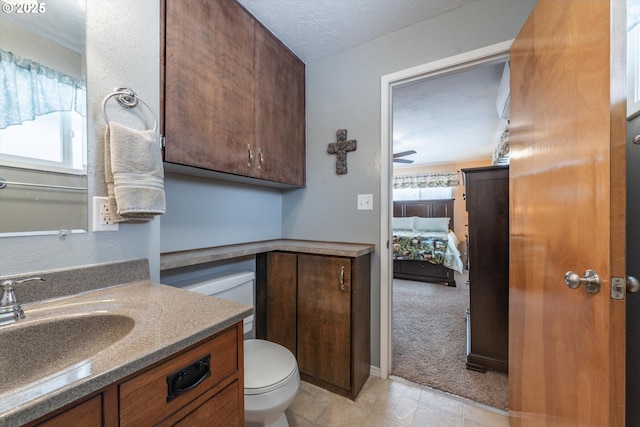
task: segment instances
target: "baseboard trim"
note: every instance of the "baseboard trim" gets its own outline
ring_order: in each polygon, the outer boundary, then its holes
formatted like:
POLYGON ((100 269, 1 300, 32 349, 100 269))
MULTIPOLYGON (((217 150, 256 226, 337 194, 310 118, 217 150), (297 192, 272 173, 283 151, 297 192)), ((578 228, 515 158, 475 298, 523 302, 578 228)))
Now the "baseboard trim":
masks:
POLYGON ((380 378, 382 377, 380 368, 375 366, 370 366, 370 375, 373 376, 380 378))

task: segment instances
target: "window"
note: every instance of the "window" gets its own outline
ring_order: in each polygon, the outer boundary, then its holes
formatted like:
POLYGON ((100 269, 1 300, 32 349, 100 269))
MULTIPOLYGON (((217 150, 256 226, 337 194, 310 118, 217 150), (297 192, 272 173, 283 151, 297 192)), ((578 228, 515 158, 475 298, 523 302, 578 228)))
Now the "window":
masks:
POLYGON ((0 163, 5 166, 79 174, 85 174, 84 153, 86 102, 86 82, 72 77, 28 59, 0 49, 0 79, 5 83, 0 90, 0 163))
POLYGON ((0 159, 4 165, 32 169, 70 172, 69 169, 80 171, 84 171, 83 152, 84 118, 75 111, 67 112, 55 112, 38 116, 33 120, 29 121, 0 130, 0 159))
POLYGON ((403 188, 393 189, 393 200, 420 200, 443 199, 449 199, 453 198, 453 187, 429 187, 425 188, 403 188))

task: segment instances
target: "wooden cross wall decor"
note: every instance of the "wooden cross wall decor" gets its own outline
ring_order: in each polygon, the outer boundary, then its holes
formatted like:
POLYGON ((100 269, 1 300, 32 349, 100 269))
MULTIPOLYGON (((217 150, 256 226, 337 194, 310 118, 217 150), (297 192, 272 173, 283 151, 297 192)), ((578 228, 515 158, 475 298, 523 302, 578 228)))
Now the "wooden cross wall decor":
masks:
POLYGON ((355 151, 357 147, 357 142, 355 139, 347 140, 347 129, 340 129, 336 132, 337 138, 337 142, 329 143, 327 151, 330 154, 336 154, 336 173, 339 175, 348 173, 347 166, 347 152, 355 151))

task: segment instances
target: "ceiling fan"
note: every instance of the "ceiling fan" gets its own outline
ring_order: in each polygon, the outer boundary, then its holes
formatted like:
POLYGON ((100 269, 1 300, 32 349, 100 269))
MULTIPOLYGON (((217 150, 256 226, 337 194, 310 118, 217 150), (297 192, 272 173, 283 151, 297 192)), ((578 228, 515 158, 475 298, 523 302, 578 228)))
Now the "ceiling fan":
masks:
POLYGON ((408 156, 416 153, 415 149, 402 152, 393 154, 393 162, 400 163, 405 163, 407 164, 415 162, 413 160, 405 159, 400 158, 403 157, 408 156))

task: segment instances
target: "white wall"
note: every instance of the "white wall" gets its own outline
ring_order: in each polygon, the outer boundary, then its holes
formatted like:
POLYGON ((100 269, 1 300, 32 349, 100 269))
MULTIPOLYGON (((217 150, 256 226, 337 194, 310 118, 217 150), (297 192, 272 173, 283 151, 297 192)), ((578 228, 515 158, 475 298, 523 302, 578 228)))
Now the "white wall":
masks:
POLYGON ((24 29, 6 20, 1 20, 0 31, 0 48, 13 53, 23 58, 30 59, 48 67, 55 69, 63 73, 81 80, 83 77, 82 55, 81 54, 52 41, 24 29))
MULTIPOLYGON (((332 56, 307 64, 307 188, 286 193, 283 202, 283 236, 289 238, 378 243, 380 230, 380 175, 381 171, 380 134, 380 78, 384 75, 514 38, 533 8, 535 0, 510 1, 500 0, 482 0, 440 16, 430 19, 332 56), (348 128, 348 137, 358 141, 357 151, 348 153, 348 175, 335 175, 335 156, 326 154, 327 143, 335 141, 335 131, 340 128, 348 128), (360 193, 372 193, 374 198, 374 209, 370 211, 356 211, 356 196, 360 193)), ((372 262, 372 364, 379 367, 380 305, 380 259, 377 251, 372 262)))

